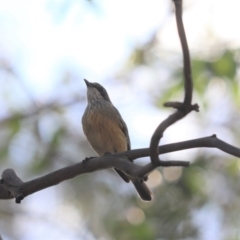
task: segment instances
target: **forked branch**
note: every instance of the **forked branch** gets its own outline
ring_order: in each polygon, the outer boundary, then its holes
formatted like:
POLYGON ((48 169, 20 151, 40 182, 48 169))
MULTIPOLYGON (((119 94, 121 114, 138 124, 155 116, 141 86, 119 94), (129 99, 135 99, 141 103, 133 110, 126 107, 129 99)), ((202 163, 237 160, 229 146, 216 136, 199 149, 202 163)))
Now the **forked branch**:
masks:
MULTIPOLYGON (((100 157, 94 158, 85 162, 81 162, 58 170, 27 182, 23 182, 12 169, 7 169, 3 171, 0 187, 0 199, 10 199, 15 198, 17 203, 20 203, 23 198, 38 191, 58 184, 63 181, 71 179, 79 175, 110 168, 116 168, 126 173, 132 177, 138 177, 145 176, 152 164, 150 163, 141 167, 128 160, 134 160, 138 158, 149 156, 149 148, 145 148, 143 149, 137 149, 128 151, 121 153, 109 155, 105 155, 104 157, 100 157)), ((159 152, 163 154, 171 152, 201 147, 216 148, 237 157, 240 157, 240 149, 230 145, 219 139, 214 134, 213 136, 165 145, 159 147, 159 152)), ((182 161, 162 161, 161 165, 166 167, 170 166, 188 166, 190 162, 182 161)))
MULTIPOLYGON (((155 131, 151 139, 150 146, 150 154, 152 166, 150 164, 148 170, 149 172, 157 166, 166 166, 166 163, 160 160, 159 155, 159 151, 158 147, 160 142, 160 140, 163 136, 164 131, 170 126, 184 117, 193 110, 198 111, 200 110, 197 104, 191 105, 192 98, 193 84, 192 80, 191 71, 190 56, 186 37, 183 24, 182 17, 182 0, 173 0, 175 7, 175 12, 178 31, 179 36, 182 48, 183 55, 183 59, 184 67, 183 65, 184 73, 184 87, 185 91, 183 103, 177 102, 169 102, 164 104, 165 107, 172 107, 178 110, 165 119, 165 120, 161 122, 155 131)), ((171 162, 168 163, 171 164, 171 162)), ((146 173, 147 175, 147 170, 146 173)))

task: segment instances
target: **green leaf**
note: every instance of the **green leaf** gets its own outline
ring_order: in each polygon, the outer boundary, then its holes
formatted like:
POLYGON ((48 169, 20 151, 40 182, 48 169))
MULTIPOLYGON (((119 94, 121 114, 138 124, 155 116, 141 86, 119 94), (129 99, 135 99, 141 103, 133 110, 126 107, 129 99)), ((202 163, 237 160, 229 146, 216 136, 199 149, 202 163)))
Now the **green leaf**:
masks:
POLYGON ((234 52, 230 51, 231 50, 226 50, 221 57, 219 57, 216 61, 212 62, 208 62, 209 69, 212 71, 212 75, 218 76, 221 77, 225 77, 231 80, 235 77, 237 69, 237 66, 234 57, 234 52))

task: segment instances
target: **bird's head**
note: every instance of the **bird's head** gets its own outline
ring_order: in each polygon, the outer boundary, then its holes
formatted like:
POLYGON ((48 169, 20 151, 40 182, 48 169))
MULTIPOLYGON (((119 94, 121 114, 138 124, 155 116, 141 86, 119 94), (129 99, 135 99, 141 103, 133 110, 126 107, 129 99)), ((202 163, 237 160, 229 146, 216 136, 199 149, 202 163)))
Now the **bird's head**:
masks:
POLYGON ((90 82, 85 79, 83 80, 85 81, 87 88, 87 96, 88 102, 92 102, 96 101, 103 100, 110 102, 111 102, 107 92, 103 86, 98 83, 94 83, 90 82))

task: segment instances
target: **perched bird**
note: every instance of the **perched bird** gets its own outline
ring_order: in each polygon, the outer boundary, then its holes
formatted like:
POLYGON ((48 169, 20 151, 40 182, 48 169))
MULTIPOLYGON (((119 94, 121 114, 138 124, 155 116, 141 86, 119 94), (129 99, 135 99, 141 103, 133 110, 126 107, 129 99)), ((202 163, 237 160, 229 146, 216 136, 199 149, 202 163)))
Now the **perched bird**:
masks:
MULTIPOLYGON (((127 127, 119 112, 113 105, 111 101, 105 88, 98 83, 92 83, 84 79, 87 86, 87 96, 88 104, 82 118, 82 124, 83 130, 87 138, 93 149, 97 152, 100 157, 107 153, 114 153, 126 151, 131 149, 129 136, 127 127)), ((152 197, 152 194, 143 180, 134 178, 130 179, 127 175, 119 170, 115 169, 116 172, 122 177, 124 181, 128 182, 132 181, 136 189, 142 200, 147 201, 151 201, 152 197)))

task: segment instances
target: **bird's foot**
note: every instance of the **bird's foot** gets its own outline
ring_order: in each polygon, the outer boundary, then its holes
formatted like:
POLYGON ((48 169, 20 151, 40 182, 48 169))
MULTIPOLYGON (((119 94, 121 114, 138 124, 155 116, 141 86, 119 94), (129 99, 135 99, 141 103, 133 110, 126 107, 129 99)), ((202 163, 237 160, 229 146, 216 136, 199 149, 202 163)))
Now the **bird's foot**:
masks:
POLYGON ((86 168, 86 165, 88 161, 91 161, 89 160, 96 158, 94 157, 86 157, 82 162, 84 168, 86 168))

